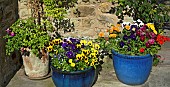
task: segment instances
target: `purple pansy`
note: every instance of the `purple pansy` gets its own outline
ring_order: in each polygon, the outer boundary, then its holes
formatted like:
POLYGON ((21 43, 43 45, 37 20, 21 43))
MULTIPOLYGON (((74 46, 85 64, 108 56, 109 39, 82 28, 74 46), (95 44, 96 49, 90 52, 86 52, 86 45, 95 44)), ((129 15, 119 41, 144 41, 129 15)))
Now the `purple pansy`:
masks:
POLYGON ((130 28, 131 31, 134 27, 136 31, 137 29, 138 31, 138 26, 136 25, 131 25, 130 28))
POLYGON ((131 47, 128 46, 127 50, 130 51, 131 51, 131 47))
POLYGON ((62 46, 65 50, 68 50, 68 44, 65 42, 64 43, 63 41, 62 46))
POLYGON ((121 48, 125 45, 125 44, 122 40, 119 44, 121 48))
POLYGON ((130 37, 132 40, 136 40, 136 35, 135 34, 131 34, 130 37))
POLYGON ((71 51, 67 51, 66 54, 67 57, 70 58, 74 58, 74 53, 71 51))
POLYGON ((124 35, 123 38, 124 40, 128 40, 128 36, 126 35, 124 35))

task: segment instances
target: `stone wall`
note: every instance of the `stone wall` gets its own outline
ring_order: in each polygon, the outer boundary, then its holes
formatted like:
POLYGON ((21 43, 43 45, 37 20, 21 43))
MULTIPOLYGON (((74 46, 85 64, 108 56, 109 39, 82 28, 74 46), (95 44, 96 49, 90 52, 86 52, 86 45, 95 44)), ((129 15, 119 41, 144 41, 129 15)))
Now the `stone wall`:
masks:
POLYGON ((17 53, 17 52, 14 53, 10 56, 6 56, 5 51, 5 39, 4 41, 3 37, 6 33, 6 31, 5 30, 11 26, 11 24, 15 22, 18 17, 18 0, 0 0, 0 87, 5 87, 13 76, 15 75, 16 71, 20 68, 21 64, 20 57, 17 53))
MULTIPOLYGON (((75 25, 75 32, 73 32, 65 34, 67 36, 80 36, 78 37, 88 36, 94 38, 96 38, 99 32, 102 31, 106 30, 108 28, 113 24, 115 25, 118 21, 118 19, 116 15, 112 13, 111 12, 111 8, 112 8, 116 5, 114 5, 110 2, 107 1, 109 0, 78 0, 78 4, 73 8, 69 9, 69 13, 67 17, 72 19, 71 20, 75 25)), ((128 17, 125 17, 125 21, 132 21, 132 18, 128 17)))
MULTIPOLYGON (((119 21, 118 20, 115 14, 111 14, 108 12, 112 9, 110 8, 115 6, 111 4, 113 3, 108 2, 108 0, 78 0, 78 4, 76 4, 74 8, 70 8, 68 11, 68 13, 67 17, 71 19, 72 23, 73 21, 75 26, 75 31, 73 32, 62 34, 67 37, 68 36, 79 36, 79 37, 83 36, 87 36, 95 38, 96 37, 98 32, 108 28, 111 24, 115 24, 119 21)), ((19 12, 20 18, 26 18, 30 16, 31 15, 31 11, 28 4, 28 0, 20 0, 19 5, 19 12)), ((132 21, 132 18, 126 17, 125 20, 128 21, 132 21)))

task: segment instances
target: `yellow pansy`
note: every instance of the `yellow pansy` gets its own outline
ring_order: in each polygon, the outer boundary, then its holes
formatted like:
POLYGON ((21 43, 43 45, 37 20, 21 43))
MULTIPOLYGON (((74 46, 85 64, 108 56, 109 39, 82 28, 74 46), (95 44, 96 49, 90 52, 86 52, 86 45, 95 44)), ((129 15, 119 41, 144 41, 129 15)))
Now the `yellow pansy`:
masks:
POLYGON ((88 45, 91 46, 92 46, 92 41, 88 41, 88 45))
POLYGON ((88 50, 84 50, 83 48, 82 53, 85 55, 87 55, 91 52, 88 50))
POLYGON ((55 43, 51 42, 50 41, 49 46, 54 46, 54 44, 55 43))
POLYGON ((93 50, 93 53, 98 54, 98 50, 93 50))
POLYGON ((75 63, 71 63, 71 67, 75 67, 75 63))
POLYGON ((55 39, 51 41, 53 42, 53 43, 58 45, 59 44, 61 43, 61 39, 55 39))
POLYGON ((81 45, 86 45, 87 41, 86 40, 82 40, 80 41, 81 45))
POLYGON ((91 62, 90 66, 94 66, 94 63, 96 62, 91 62))
POLYGON ((117 36, 117 34, 110 34, 109 37, 112 38, 116 38, 117 36))
POLYGON ((96 59, 92 59, 92 62, 96 62, 97 60, 96 59))
POLYGON ((96 53, 91 53, 90 56, 92 58, 96 58, 96 53))
POLYGON ((92 53, 95 49, 96 48, 91 48, 92 53))
POLYGON ((73 60, 71 59, 69 59, 69 63, 72 63, 73 60))
POLYGON ((94 44, 94 48, 96 49, 100 49, 100 46, 98 44, 94 44))
POLYGON ((77 60, 82 60, 82 54, 77 54, 76 57, 77 60))
POLYGON ((48 52, 51 52, 53 50, 53 46, 48 46, 50 47, 47 47, 48 52))
POLYGON ((88 58, 86 56, 84 59, 85 63, 89 62, 88 61, 88 58))
POLYGON ((76 46, 77 48, 81 48, 81 44, 77 44, 76 46))
POLYGON ((84 68, 81 68, 81 70, 84 70, 84 68))

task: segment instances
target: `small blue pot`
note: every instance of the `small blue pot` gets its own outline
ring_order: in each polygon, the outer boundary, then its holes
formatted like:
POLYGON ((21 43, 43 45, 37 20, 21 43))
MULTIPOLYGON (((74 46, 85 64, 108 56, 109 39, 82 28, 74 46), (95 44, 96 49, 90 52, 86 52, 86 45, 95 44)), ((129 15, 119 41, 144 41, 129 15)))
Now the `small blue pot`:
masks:
POLYGON ((112 49, 113 59, 113 63, 116 75, 119 80, 120 81, 125 84, 132 85, 140 85, 146 82, 150 74, 152 67, 152 63, 153 57, 149 54, 148 54, 144 56, 137 56, 123 55, 118 53, 113 50, 112 49))
POLYGON ((96 76, 94 68, 90 68, 86 70, 73 72, 63 72, 56 70, 53 66, 52 68, 53 72, 52 75, 52 79, 56 87, 91 87, 93 84, 96 76))

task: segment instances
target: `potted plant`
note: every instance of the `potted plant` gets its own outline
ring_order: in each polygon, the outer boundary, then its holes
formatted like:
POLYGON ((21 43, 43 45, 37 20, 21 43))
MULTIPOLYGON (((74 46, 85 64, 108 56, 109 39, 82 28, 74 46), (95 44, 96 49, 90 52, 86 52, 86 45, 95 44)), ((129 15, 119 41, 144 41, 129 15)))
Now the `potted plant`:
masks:
POLYGON ((3 37, 7 40, 6 45, 6 54, 9 55, 16 50, 20 50, 22 56, 23 62, 24 67, 26 75, 28 75, 28 77, 33 79, 34 78, 39 78, 44 76, 48 74, 49 72, 49 59, 46 51, 44 48, 48 42, 50 38, 47 33, 47 28, 48 30, 49 26, 46 26, 46 30, 45 30, 43 28, 42 30, 42 25, 37 25, 39 24, 34 23, 34 19, 30 18, 28 19, 18 19, 11 27, 6 30, 7 34, 7 35, 3 37))
POLYGON ((150 23, 145 24, 140 27, 138 26, 141 24, 137 25, 132 23, 129 27, 129 25, 124 25, 122 30, 120 24, 116 25, 117 26, 112 26, 112 28, 107 30, 107 32, 100 32, 98 41, 100 41, 102 46, 104 47, 110 50, 111 50, 113 57, 113 63, 117 78, 122 82, 129 85, 137 85, 142 84, 148 79, 150 72, 152 68, 153 60, 153 56, 161 49, 161 45, 164 44, 165 41, 170 41, 170 38, 167 37, 162 35, 162 31, 157 31, 154 26, 154 24, 150 23))
POLYGON ((95 70, 97 65, 99 65, 99 59, 98 57, 99 53, 98 51, 100 47, 99 45, 94 43, 90 40, 86 40, 75 38, 67 38, 61 39, 60 38, 52 40, 47 48, 50 56, 52 58, 51 62, 52 70, 53 70, 52 77, 54 84, 58 87, 76 87, 74 86, 82 87, 90 87, 93 85, 97 75, 95 70))
POLYGON ((125 15, 130 16, 128 17, 133 17, 133 20, 136 21, 139 19, 140 19, 145 23, 158 23, 154 25, 157 27, 162 28, 162 27, 164 24, 164 23, 169 21, 170 20, 169 11, 170 13, 169 6, 164 3, 160 3, 160 0, 130 0, 132 1, 128 0, 111 0, 109 1, 113 1, 118 4, 115 8, 116 10, 116 14, 119 19, 124 20, 125 15))

